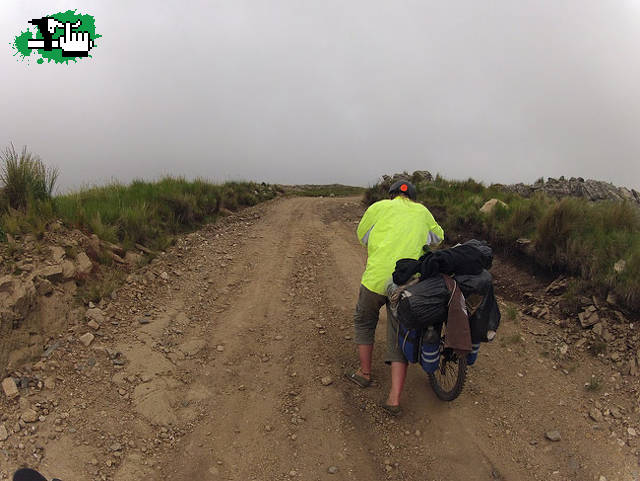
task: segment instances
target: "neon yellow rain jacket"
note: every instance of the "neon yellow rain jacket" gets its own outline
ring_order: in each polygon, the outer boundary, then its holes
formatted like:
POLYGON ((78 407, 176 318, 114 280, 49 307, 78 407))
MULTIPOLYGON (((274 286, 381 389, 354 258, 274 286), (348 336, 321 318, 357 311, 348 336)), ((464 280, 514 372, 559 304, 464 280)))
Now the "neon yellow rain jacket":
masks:
POLYGON ((361 281, 366 288, 373 292, 384 295, 386 284, 395 269, 396 260, 407 258, 418 259, 423 253, 422 249, 425 244, 435 245, 441 242, 444 238, 444 232, 427 208, 402 196, 389 200, 381 200, 371 205, 364 214, 357 228, 357 235, 360 243, 368 248, 368 256, 366 268, 361 281))

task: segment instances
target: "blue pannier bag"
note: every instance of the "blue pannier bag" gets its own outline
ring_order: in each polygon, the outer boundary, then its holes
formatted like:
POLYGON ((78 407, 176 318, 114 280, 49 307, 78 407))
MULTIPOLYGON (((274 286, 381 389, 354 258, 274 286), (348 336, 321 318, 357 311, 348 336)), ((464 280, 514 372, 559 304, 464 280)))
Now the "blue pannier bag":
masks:
POLYGON ((433 373, 437 370, 439 366, 440 354, 440 344, 431 344, 423 343, 422 345, 420 361, 422 367, 425 372, 429 373, 433 373))
POLYGON ((477 359, 480 346, 480 343, 476 343, 472 344, 472 350, 467 356, 467 365, 471 366, 475 363, 477 359))
POLYGON ((402 324, 398 324, 398 344, 402 351, 408 362, 413 363, 417 363, 420 359, 420 347, 422 330, 418 329, 407 329, 402 324))
POLYGON ((440 340, 439 329, 437 329, 433 326, 429 326, 425 332, 422 338, 420 353, 420 363, 424 371, 428 373, 433 373, 439 368, 440 352, 440 340))

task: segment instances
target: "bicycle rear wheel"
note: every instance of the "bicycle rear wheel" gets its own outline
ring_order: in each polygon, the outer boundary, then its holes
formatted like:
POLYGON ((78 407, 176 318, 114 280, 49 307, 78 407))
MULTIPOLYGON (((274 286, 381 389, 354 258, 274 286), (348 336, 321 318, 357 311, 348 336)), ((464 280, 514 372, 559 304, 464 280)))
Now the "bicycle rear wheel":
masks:
POLYGON ((458 397, 463 389, 466 378, 467 367, 466 356, 460 356, 448 348, 442 352, 438 369, 433 373, 429 373, 429 380, 432 388, 438 398, 444 401, 452 401, 458 397))

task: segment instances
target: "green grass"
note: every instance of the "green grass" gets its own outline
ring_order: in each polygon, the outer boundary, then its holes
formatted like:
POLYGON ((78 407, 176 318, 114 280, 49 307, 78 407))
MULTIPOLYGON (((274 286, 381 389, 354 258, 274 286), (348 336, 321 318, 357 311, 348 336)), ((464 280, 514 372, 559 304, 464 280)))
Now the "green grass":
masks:
MULTIPOLYGON (((577 276, 580 281, 580 288, 603 295, 612 290, 629 309, 640 309, 640 209, 628 202, 592 202, 577 198, 554 199, 539 193, 528 199, 505 191, 498 185, 486 186, 471 179, 463 181, 451 181, 438 176, 433 181, 417 182, 418 200, 428 207, 445 230, 447 242, 452 243, 478 236, 490 242, 493 247, 509 252, 514 251, 517 238, 526 238, 533 241, 533 260, 541 266, 555 272, 564 272, 577 276), (508 207, 497 206, 491 214, 481 214, 480 209, 484 203, 493 198, 503 201, 508 207), (620 258, 627 263, 622 273, 615 273, 613 266, 620 258)), ((386 197, 388 186, 378 184, 366 190, 364 196, 365 202, 369 204, 386 197)))
POLYGON ((602 380, 598 377, 594 375, 590 378, 590 380, 585 384, 585 388, 587 391, 594 392, 600 391, 602 387, 602 380))
POLYGON ((518 312, 517 308, 512 305, 507 305, 505 309, 505 314, 507 319, 511 321, 516 321, 518 318, 518 312))
POLYGON ((511 335, 503 338, 502 338, 500 342, 501 346, 504 347, 515 344, 519 344, 523 342, 523 338, 521 337, 520 333, 515 333, 511 335))
POLYGON ((124 283, 125 273, 115 269, 105 269, 96 276, 89 277, 80 287, 75 297, 84 304, 91 302, 97 303, 102 299, 109 296, 119 287, 124 283))
POLYGON ((175 234, 192 230, 205 223, 214 221, 223 209, 234 211, 242 207, 251 206, 275 196, 277 192, 271 186, 249 182, 230 182, 223 184, 213 184, 202 180, 188 181, 182 178, 168 177, 155 182, 137 180, 128 185, 113 183, 105 186, 86 189, 45 200, 30 200, 23 211, 12 209, 5 211, 0 223, 4 231, 14 234, 26 232, 42 235, 48 222, 58 218, 67 224, 97 235, 103 240, 122 244, 128 249, 138 242, 153 249, 164 249, 175 234))
POLYGON ((592 342, 589 347, 589 351, 593 356, 597 356, 601 354, 605 354, 607 351, 607 344, 604 340, 598 339, 592 342))

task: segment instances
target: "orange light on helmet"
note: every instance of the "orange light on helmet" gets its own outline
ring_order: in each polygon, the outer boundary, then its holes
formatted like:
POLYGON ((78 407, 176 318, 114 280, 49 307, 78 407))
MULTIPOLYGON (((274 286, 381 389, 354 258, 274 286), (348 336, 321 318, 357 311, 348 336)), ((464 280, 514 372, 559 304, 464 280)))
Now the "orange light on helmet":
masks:
POLYGON ((408 190, 408 186, 406 184, 402 184, 400 187, 400 189, 402 192, 406 192, 408 190))

